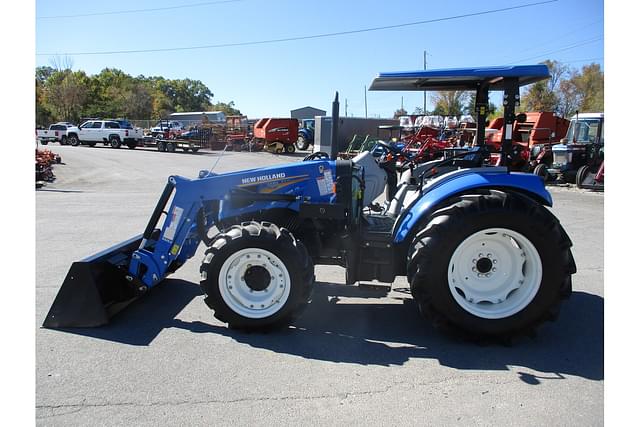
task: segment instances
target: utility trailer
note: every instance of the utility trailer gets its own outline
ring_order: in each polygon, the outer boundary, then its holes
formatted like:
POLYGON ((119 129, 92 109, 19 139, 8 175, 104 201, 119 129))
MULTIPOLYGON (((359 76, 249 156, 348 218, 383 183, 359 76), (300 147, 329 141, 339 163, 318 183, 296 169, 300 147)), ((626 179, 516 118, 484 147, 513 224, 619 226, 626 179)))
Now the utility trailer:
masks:
POLYGON ((177 138, 168 139, 156 138, 156 144, 157 150, 163 152, 174 152, 178 149, 181 149, 185 152, 190 152, 197 153, 202 147, 202 141, 198 139, 187 139, 179 137, 177 138))
POLYGON ((245 330, 265 330, 289 325, 309 303, 314 284, 314 265, 337 265, 344 268, 346 285, 375 280, 389 284, 399 276, 406 276, 420 311, 438 328, 460 331, 473 338, 489 337, 505 340, 520 334, 531 334, 541 322, 556 318, 561 301, 571 294, 571 276, 576 270, 569 237, 548 208, 553 202, 540 177, 508 170, 514 154, 510 137, 519 97, 519 87, 550 77, 546 65, 521 66, 435 70, 400 73, 383 73, 374 79, 370 90, 476 90, 479 147, 430 167, 418 165, 404 172, 398 181, 392 159, 385 162, 366 151, 350 160, 338 160, 338 94, 334 102, 331 152, 317 152, 296 163, 220 174, 204 169, 196 180, 171 175, 143 233, 89 258, 73 263, 43 325, 52 328, 101 326, 130 301, 144 295, 192 258, 201 242, 207 247, 200 269, 203 299, 220 321, 245 330), (502 143, 502 167, 486 166, 490 152, 482 145, 489 90, 504 90, 505 132, 502 143), (382 210, 367 209, 388 186, 387 199, 382 210), (431 171, 446 164, 454 170, 434 176, 431 171))

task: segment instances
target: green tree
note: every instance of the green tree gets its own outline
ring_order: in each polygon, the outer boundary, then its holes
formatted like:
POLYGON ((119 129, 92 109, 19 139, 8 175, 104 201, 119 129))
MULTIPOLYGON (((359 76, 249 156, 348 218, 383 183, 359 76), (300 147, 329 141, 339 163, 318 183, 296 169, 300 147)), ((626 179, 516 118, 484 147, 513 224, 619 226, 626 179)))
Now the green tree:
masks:
POLYGON ((89 79, 86 74, 82 71, 73 72, 69 69, 62 71, 55 71, 46 81, 44 85, 44 106, 53 113, 53 115, 56 120, 77 122, 81 118, 81 114, 89 93, 89 79))
MULTIPOLYGON (((464 113, 470 115, 475 116, 476 93, 471 92, 468 97, 468 101, 464 109, 464 113)), ((497 106, 493 103, 490 100, 487 107, 487 112, 486 116, 488 117, 496 112, 497 106)))
POLYGON ((545 111, 558 112, 560 108, 561 98, 559 92, 561 83, 569 71, 567 67, 555 60, 545 60, 543 63, 548 67, 550 75, 549 79, 537 82, 528 88, 521 99, 520 111, 545 111))
POLYGON ((396 119, 400 117, 400 116, 404 116, 408 114, 406 110, 405 109, 401 107, 402 108, 398 109, 395 111, 393 116, 395 120, 396 119))
POLYGON ((577 76, 575 84, 581 96, 580 107, 580 111, 589 112, 604 112, 604 74, 601 69, 599 64, 593 63, 582 68, 581 74, 577 76))
POLYGON ((210 111, 221 111, 225 113, 227 115, 240 115, 242 114, 240 110, 236 108, 235 107, 234 101, 230 101, 229 103, 219 102, 215 104, 211 105, 210 109, 212 110, 210 111))
POLYGON ((435 97, 435 103, 434 114, 446 116, 458 116, 463 114, 464 107, 469 97, 469 92, 465 91, 437 91, 435 97))
POLYGON ((69 61, 62 59, 53 62, 53 67, 44 66, 36 68, 35 76, 36 90, 36 104, 37 124, 44 124, 51 120, 63 120, 76 121, 83 117, 124 117, 130 119, 156 119, 165 118, 168 114, 178 111, 195 111, 218 110, 230 115, 241 114, 233 102, 219 102, 212 104, 213 93, 205 84, 198 80, 186 79, 169 80, 159 76, 146 77, 142 75, 134 77, 116 68, 106 68, 96 75, 88 76, 82 71, 72 72, 69 61))

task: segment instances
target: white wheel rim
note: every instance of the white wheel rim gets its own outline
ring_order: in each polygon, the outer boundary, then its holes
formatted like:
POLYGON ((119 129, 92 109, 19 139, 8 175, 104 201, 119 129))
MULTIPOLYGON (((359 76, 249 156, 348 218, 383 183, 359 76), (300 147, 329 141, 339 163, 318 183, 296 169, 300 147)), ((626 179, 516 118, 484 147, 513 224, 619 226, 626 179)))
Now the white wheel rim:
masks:
POLYGON ((448 280, 450 292, 457 303, 465 310, 473 315, 488 319, 501 319, 518 313, 530 303, 538 292, 542 278, 542 262, 534 245, 523 235, 512 230, 501 228, 490 228, 475 233, 467 238, 457 247, 452 256, 448 268, 448 280))
POLYGON ((271 252, 258 248, 246 248, 231 255, 224 263, 219 274, 219 288, 221 296, 228 307, 241 316, 254 319, 266 318, 278 312, 287 302, 291 288, 291 283, 287 268, 283 262, 271 252), (245 273, 250 266, 261 266, 269 272, 271 279, 267 287, 263 290, 257 291, 248 286, 244 279, 245 273))

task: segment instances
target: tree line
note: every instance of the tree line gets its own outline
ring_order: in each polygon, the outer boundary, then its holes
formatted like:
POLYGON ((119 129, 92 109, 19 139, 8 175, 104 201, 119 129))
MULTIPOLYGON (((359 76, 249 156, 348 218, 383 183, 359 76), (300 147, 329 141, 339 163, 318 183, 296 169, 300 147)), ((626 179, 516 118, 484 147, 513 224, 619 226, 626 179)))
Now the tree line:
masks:
POLYGON ((169 79, 159 76, 148 77, 141 75, 134 77, 116 68, 106 68, 96 75, 89 75, 82 71, 73 71, 70 67, 62 69, 49 66, 36 67, 35 79, 36 99, 36 125, 43 126, 57 121, 80 122, 82 118, 95 117, 125 118, 132 120, 155 120, 163 118, 174 112, 199 111, 222 111, 230 115, 241 114, 232 101, 227 103, 221 102, 213 103, 213 93, 205 84, 198 80, 186 79, 169 79))
MULTIPOLYGON (((548 111, 553 112, 562 117, 571 117, 576 110, 586 112, 604 112, 604 73, 599 64, 595 63, 583 66, 580 70, 572 68, 555 60, 547 60, 543 62, 548 66, 551 78, 528 86, 522 91, 519 112, 532 111, 548 111)), ((475 102, 475 93, 464 91, 440 91, 435 93, 435 109, 429 114, 447 116, 459 116, 465 114, 474 114, 475 102)), ((489 109, 489 119, 502 115, 503 109, 490 102, 489 109)), ((422 107, 417 107, 413 114, 424 114, 422 107)))

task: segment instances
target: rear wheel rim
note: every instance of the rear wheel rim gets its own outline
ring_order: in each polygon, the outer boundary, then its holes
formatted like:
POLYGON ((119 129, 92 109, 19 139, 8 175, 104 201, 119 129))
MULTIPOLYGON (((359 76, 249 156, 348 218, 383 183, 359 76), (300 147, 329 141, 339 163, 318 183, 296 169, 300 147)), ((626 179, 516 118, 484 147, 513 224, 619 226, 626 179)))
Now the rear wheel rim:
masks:
POLYGON ((475 233, 468 237, 455 249, 448 266, 448 282, 451 295, 459 306, 472 315, 488 319, 502 319, 516 314, 529 305, 539 290, 542 278, 542 262, 534 245, 523 235, 512 230, 501 228, 490 228, 475 233))
POLYGON ((291 281, 288 270, 282 260, 270 252, 259 248, 246 248, 232 254, 222 265, 218 278, 219 290, 223 300, 230 309, 239 315, 247 318, 256 319, 266 318, 275 314, 281 310, 287 302, 291 289, 291 281), (251 287, 245 279, 245 275, 250 269, 257 267, 269 272, 268 282, 261 286, 253 286, 256 290, 251 287))

